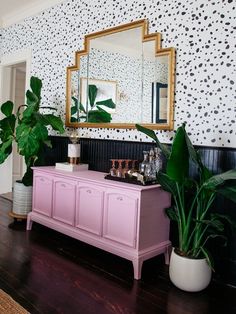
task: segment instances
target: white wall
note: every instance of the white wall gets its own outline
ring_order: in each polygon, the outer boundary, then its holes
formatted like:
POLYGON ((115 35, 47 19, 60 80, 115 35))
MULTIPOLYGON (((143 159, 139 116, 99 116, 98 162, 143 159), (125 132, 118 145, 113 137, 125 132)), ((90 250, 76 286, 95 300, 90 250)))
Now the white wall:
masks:
MULTIPOLYGON (((59 114, 64 115, 65 107, 66 66, 74 64, 74 51, 83 48, 83 38, 85 34, 142 18, 148 18, 151 32, 161 32, 163 38, 162 47, 173 47, 177 48, 175 123, 175 130, 182 122, 187 121, 187 128, 194 143, 200 145, 236 147, 236 135, 235 80, 235 64, 233 60, 235 38, 233 32, 233 26, 235 14, 235 4, 229 1, 179 0, 154 1, 150 0, 118 1, 105 1, 99 0, 87 1, 71 0, 47 10, 38 15, 4 29, 2 33, 2 45, 1 54, 6 55, 20 49, 32 47, 32 68, 31 73, 43 79, 43 105, 57 105, 59 114)), ((145 136, 135 130, 97 129, 83 129, 80 134, 87 137, 127 140, 148 140, 145 136)), ((158 131, 160 141, 170 142, 173 136, 173 132, 158 131)))

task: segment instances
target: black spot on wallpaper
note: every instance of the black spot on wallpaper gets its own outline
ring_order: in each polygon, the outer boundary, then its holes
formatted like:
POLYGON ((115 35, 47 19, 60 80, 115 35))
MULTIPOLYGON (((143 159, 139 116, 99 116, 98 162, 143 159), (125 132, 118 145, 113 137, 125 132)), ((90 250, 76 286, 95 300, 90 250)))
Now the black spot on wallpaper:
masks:
MULTIPOLYGON (((162 47, 176 47, 176 61, 175 120, 175 129, 183 122, 187 121, 187 129, 195 145, 236 147, 236 113, 235 94, 236 79, 235 62, 236 40, 235 36, 236 20, 235 2, 230 0, 211 1, 199 0, 172 0, 158 1, 148 0, 142 1, 138 0, 130 1, 123 0, 103 1, 98 0, 88 1, 70 0, 45 11, 38 15, 1 30, 1 45, 0 52, 1 56, 10 54, 20 50, 30 48, 32 52, 32 60, 31 73, 43 79, 43 105, 54 106, 58 107, 58 113, 64 116, 65 104, 66 67, 74 64, 74 52, 83 48, 83 39, 85 34, 139 19, 145 18, 149 19, 149 32, 162 32, 162 47)), ((85 137, 126 140, 148 141, 148 138, 135 130, 117 129, 89 129, 80 129, 81 135, 85 137)), ((169 143, 173 138, 175 132, 163 131, 156 131, 160 140, 169 143)))

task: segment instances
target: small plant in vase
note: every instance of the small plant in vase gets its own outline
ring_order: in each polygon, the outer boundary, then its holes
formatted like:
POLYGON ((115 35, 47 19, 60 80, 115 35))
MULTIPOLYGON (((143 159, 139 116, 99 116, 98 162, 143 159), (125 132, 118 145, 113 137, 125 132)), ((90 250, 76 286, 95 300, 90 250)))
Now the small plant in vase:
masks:
POLYGON ((30 82, 31 90, 27 90, 26 95, 26 104, 20 106, 15 114, 13 113, 14 109, 14 105, 12 101, 8 101, 2 104, 1 111, 4 117, 0 121, 0 164, 4 162, 11 153, 13 143, 15 142, 17 146, 17 150, 20 155, 24 156, 26 168, 26 171, 21 181, 16 183, 14 187, 13 202, 13 213, 16 209, 18 214, 26 214, 31 208, 31 189, 23 196, 26 200, 25 208, 19 209, 20 205, 15 203, 14 195, 18 189, 20 189, 17 194, 22 194, 28 189, 26 187, 31 187, 33 183, 33 172, 31 167, 40 162, 41 153, 45 145, 50 146, 50 141, 48 141, 48 131, 47 127, 50 126, 55 130, 62 134, 64 131, 63 123, 60 117, 50 113, 51 114, 42 113, 41 109, 57 110, 55 108, 49 107, 40 107, 42 82, 39 78, 32 76, 30 82))
POLYGON ((170 277, 173 283, 178 287, 187 291, 199 291, 205 288, 209 284, 211 277, 211 270, 213 267, 213 262, 210 254, 207 249, 208 241, 213 238, 220 237, 226 240, 223 233, 225 224, 235 225, 229 216, 223 215, 216 213, 211 210, 218 193, 236 202, 236 168, 214 176, 205 165, 203 165, 200 154, 193 146, 183 124, 177 130, 171 149, 159 141, 154 131, 146 128, 140 125, 136 125, 136 128, 153 139, 161 150, 167 161, 166 171, 157 173, 157 179, 163 189, 171 193, 173 201, 173 206, 165 210, 170 219, 176 221, 178 228, 178 247, 172 252, 170 264, 170 277), (189 175, 189 164, 190 160, 196 165, 198 177, 194 178, 189 175), (190 268, 188 273, 188 264, 190 268))

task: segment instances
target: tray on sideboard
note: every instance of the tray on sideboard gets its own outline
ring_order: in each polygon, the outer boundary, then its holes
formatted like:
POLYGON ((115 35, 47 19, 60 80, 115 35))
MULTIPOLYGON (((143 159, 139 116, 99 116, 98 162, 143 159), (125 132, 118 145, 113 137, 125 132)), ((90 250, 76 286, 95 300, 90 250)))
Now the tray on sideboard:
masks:
POLYGON ((134 176, 133 178, 131 177, 122 178, 118 177, 112 176, 110 174, 106 174, 104 178, 106 179, 115 181, 128 183, 133 184, 144 186, 149 185, 157 184, 157 181, 147 181, 143 183, 140 181, 138 181, 134 176))

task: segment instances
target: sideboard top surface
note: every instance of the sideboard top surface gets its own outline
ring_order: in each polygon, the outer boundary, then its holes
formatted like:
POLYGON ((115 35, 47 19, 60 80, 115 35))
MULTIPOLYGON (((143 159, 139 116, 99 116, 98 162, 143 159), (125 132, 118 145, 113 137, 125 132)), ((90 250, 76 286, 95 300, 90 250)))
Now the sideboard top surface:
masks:
POLYGON ((50 175, 54 175, 62 176, 65 178, 70 178, 75 180, 82 179, 84 180, 82 181, 94 182, 99 183, 108 187, 124 188, 126 189, 139 191, 151 189, 156 189, 158 186, 160 189, 160 185, 156 184, 147 186, 138 185, 122 182, 108 180, 103 177, 108 173, 97 172, 99 171, 85 170, 74 171, 72 172, 55 169, 55 166, 41 166, 39 167, 35 167, 31 168, 35 171, 39 171, 50 175))

